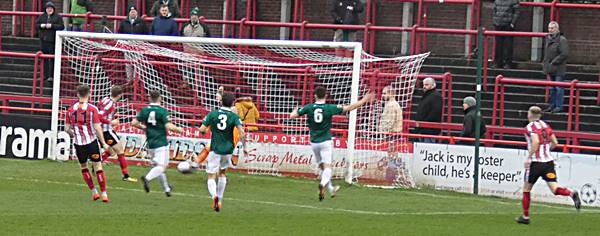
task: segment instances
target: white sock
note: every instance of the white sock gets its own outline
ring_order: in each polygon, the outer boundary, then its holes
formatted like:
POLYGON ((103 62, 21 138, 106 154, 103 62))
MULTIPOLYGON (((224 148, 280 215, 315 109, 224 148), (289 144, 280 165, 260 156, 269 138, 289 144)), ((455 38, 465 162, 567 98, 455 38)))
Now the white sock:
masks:
POLYGON ((219 198, 220 202, 222 200, 225 189, 227 182, 227 178, 225 177, 219 177, 218 179, 217 194, 219 198))
POLYGON ((156 166, 152 168, 145 177, 147 181, 150 181, 157 177, 163 173, 165 169, 161 166, 156 166))
POLYGON ((331 168, 325 168, 322 173, 321 178, 320 184, 321 186, 325 186, 330 182, 331 176, 331 172, 332 172, 331 168))
POLYGON ((216 197, 217 195, 217 189, 215 179, 208 179, 207 183, 208 189, 209 192, 212 198, 216 197))
POLYGON ((331 193, 333 193, 335 189, 332 183, 332 181, 330 181, 327 185, 327 190, 331 193))
POLYGON ((96 188, 95 188, 93 189, 92 190, 93 195, 94 194, 98 194, 98 192, 96 188))
POLYGON ((171 189, 168 183, 167 178, 165 173, 163 173, 159 175, 159 180, 163 187, 165 192, 171 192, 171 189))

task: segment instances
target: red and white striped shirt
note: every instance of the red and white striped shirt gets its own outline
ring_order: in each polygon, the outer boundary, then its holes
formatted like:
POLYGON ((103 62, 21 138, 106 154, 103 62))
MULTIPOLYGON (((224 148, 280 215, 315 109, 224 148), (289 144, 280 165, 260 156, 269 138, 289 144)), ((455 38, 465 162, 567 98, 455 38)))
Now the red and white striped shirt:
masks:
POLYGON ((102 125, 103 131, 108 131, 112 130, 112 127, 111 122, 113 119, 115 112, 116 114, 116 109, 115 104, 112 99, 112 98, 108 97, 104 97, 98 104, 99 114, 101 116, 100 119, 103 124, 102 125))
POLYGON ((528 150, 531 150, 532 146, 532 136, 537 136, 539 140, 539 147, 537 151, 533 157, 532 157, 531 161, 536 162, 549 162, 554 160, 551 154, 551 145, 552 141, 551 137, 553 134, 552 128, 546 123, 544 121, 538 120, 529 123, 526 127, 526 132, 525 136, 528 143, 528 150))
POLYGON ((93 142, 97 139, 94 129, 94 124, 101 122, 97 107, 91 104, 78 102, 69 108, 66 118, 66 123, 70 125, 74 131, 75 137, 74 142, 78 145, 86 145, 93 142))

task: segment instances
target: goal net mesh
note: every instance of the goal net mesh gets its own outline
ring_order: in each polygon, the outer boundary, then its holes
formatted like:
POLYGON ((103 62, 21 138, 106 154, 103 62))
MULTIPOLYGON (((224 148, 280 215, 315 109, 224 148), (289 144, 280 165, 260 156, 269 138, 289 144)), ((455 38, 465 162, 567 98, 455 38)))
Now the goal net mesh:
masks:
MULTIPOLYGON (((316 161, 310 146, 306 118, 289 119, 289 115, 294 109, 314 102, 314 87, 323 86, 328 90, 327 103, 351 104, 353 61, 352 50, 332 47, 316 47, 230 44, 216 43, 169 43, 138 40, 106 40, 63 36, 60 84, 60 96, 58 125, 60 131, 64 128, 64 113, 75 101, 77 84, 88 84, 92 90, 91 103, 96 104, 104 97, 109 96, 111 85, 122 85, 125 91, 123 99, 117 103, 117 117, 121 124, 115 128, 126 148, 126 155, 133 160, 146 160, 145 138, 142 133, 128 125, 138 111, 149 103, 147 95, 150 90, 158 90, 163 97, 162 105, 170 111, 174 123, 185 128, 183 135, 171 135, 168 139, 172 161, 196 160, 210 141, 210 134, 204 135, 197 131, 205 114, 221 106, 217 94, 220 88, 237 96, 236 109, 248 129, 249 153, 240 155, 235 168, 254 174, 305 176, 314 177, 318 175, 316 161), (250 122, 255 118, 259 121, 255 125, 250 122)), ((354 152, 348 150, 350 114, 340 114, 333 117, 333 141, 334 145, 333 170, 334 178, 342 178, 351 173, 354 180, 360 183, 382 186, 413 186, 407 164, 410 150, 407 139, 399 131, 390 129, 391 119, 407 118, 418 73, 427 54, 390 58, 379 58, 362 52, 360 77, 357 96, 358 100, 369 91, 376 93, 377 99, 357 110, 354 152), (391 116, 382 114, 394 99, 403 111, 401 115, 391 116), (382 101, 381 95, 386 86, 391 93, 392 100, 382 101)))

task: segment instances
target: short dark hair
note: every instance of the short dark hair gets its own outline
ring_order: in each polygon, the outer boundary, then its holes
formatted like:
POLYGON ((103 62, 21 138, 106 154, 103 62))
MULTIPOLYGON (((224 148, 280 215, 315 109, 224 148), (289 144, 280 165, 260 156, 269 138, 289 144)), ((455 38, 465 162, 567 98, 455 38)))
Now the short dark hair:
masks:
POLYGON ((222 105, 225 107, 229 107, 233 106, 235 99, 235 98, 233 94, 229 92, 225 92, 222 96, 222 105))
POLYGON ((79 85, 77 88, 77 93, 78 97, 82 98, 88 96, 90 93, 90 87, 87 85, 79 85))
POLYGON ((317 98, 318 99, 322 99, 326 98, 327 93, 326 88, 322 86, 319 86, 315 88, 315 94, 317 98))
MULTIPOLYGON (((159 9, 166 8, 170 7, 166 4, 162 4, 159 9)), ((170 9, 169 8, 169 10, 170 10, 170 9)))
POLYGON ((123 88, 120 86, 116 85, 111 88, 111 97, 116 97, 122 94, 123 92, 123 88))
POLYGON ((149 95, 152 102, 158 102, 161 96, 159 91, 155 90, 153 90, 149 92, 149 95))

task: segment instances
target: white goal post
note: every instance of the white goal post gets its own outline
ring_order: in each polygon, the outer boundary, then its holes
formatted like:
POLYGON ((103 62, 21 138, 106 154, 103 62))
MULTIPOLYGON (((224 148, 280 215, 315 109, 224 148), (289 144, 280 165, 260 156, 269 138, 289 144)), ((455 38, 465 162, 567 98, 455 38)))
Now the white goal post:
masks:
MULTIPOLYGON (((127 141, 139 145, 129 147, 137 153, 133 158, 144 158, 139 139, 140 134, 126 125, 147 101, 145 96, 149 90, 158 90, 164 98, 163 105, 172 112, 173 122, 186 128, 184 135, 170 142, 173 160, 193 158, 199 147, 198 142, 206 143, 208 137, 197 134, 195 130, 204 114, 219 105, 215 97, 218 87, 222 86, 239 97, 249 97, 261 116, 255 131, 251 131, 248 135, 255 150, 254 156, 241 158, 238 167, 251 173, 279 175, 286 174, 298 175, 315 174, 306 167, 315 165, 308 143, 305 119, 290 120, 286 117, 293 109, 314 102, 312 90, 317 86, 325 86, 329 92, 328 102, 342 104, 354 103, 370 89, 380 94, 383 87, 393 88, 396 99, 402 108, 408 109, 419 69, 428 54, 390 58, 379 58, 363 53, 361 44, 356 42, 323 42, 157 36, 58 31, 56 36, 53 84, 51 129, 57 135, 63 128, 65 110, 75 99, 73 91, 78 84, 88 84, 92 89, 91 103, 96 103, 103 97, 107 96, 112 84, 125 86, 125 98, 118 105, 118 115, 122 125, 116 131, 127 141)), ((386 178, 373 166, 386 159, 389 152, 405 152, 397 149, 407 142, 401 135, 391 135, 382 128, 381 103, 366 106, 335 118, 334 131, 335 148, 334 159, 334 176, 344 177, 348 183, 372 174, 376 184, 387 185, 412 185, 398 182, 396 173, 392 184, 384 184, 386 178)), ((70 150, 57 150, 58 139, 53 142, 51 158, 70 155, 70 150)))

